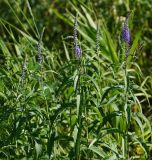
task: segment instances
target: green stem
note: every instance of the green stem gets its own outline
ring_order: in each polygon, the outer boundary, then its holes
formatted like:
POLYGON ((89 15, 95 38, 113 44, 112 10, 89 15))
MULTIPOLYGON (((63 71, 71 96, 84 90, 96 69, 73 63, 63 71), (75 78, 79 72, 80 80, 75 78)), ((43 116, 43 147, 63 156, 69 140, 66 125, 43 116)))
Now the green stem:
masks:
POLYGON ((80 67, 79 65, 78 72, 79 76, 77 92, 78 92, 77 95, 78 96, 79 94, 80 98, 80 103, 78 108, 79 108, 77 117, 77 121, 78 129, 76 141, 75 148, 75 160, 80 160, 80 149, 81 139, 82 125, 82 109, 83 95, 83 91, 82 87, 80 91, 80 67))
POLYGON ((128 81, 127 66, 127 57, 126 55, 125 64, 125 105, 124 109, 125 117, 124 119, 125 127, 124 142, 124 155, 125 159, 128 159, 128 115, 127 111, 128 103, 128 81))
POLYGON ((80 141, 81 137, 82 125, 82 108, 80 105, 78 120, 78 130, 76 142, 75 155, 76 155, 75 160, 80 160, 80 141))

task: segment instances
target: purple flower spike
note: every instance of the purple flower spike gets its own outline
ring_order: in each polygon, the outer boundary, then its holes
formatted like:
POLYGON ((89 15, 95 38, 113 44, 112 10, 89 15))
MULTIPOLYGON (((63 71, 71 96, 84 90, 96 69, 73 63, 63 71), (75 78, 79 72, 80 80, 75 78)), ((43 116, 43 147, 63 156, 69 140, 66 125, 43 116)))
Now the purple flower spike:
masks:
POLYGON ((75 51, 77 57, 80 58, 81 56, 81 50, 79 46, 76 46, 75 51))
POLYGON ((131 39, 130 34, 130 32, 127 24, 125 22, 122 32, 122 37, 125 42, 129 44, 131 39))
POLYGON ((125 42, 128 44, 130 44, 131 38, 130 31, 128 26, 128 22, 130 15, 130 14, 129 12, 124 23, 124 25, 122 31, 122 38, 124 41, 125 42))

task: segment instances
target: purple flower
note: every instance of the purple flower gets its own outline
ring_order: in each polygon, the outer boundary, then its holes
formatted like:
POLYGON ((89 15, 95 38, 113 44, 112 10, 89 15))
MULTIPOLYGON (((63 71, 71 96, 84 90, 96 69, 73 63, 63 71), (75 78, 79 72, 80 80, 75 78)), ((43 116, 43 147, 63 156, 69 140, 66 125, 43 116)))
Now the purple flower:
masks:
POLYGON ((75 50, 76 57, 80 58, 81 56, 81 50, 79 46, 77 46, 76 45, 75 50))
POLYGON ((129 44, 131 40, 130 31, 128 25, 129 14, 126 18, 122 31, 122 38, 124 41, 125 42, 128 44, 129 44))
POLYGON ((122 31, 122 38, 123 40, 126 44, 126 49, 125 54, 126 58, 127 58, 130 51, 130 46, 131 38, 130 31, 128 25, 128 21, 130 16, 130 12, 127 16, 125 21, 124 24, 122 31))
POLYGON ((130 36, 130 32, 128 27, 129 26, 125 24, 122 31, 122 37, 125 42, 129 44, 130 42, 131 37, 130 36))

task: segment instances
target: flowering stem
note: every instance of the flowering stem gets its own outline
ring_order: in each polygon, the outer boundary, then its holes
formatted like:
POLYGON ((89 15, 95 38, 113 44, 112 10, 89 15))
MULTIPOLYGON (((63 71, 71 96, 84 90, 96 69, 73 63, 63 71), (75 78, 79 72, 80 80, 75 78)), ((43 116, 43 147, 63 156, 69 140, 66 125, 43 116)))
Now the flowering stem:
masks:
POLYGON ((128 113, 127 111, 129 106, 128 105, 128 89, 129 83, 128 79, 127 66, 127 58, 128 58, 126 54, 125 61, 124 75, 125 74, 124 76, 125 80, 125 89, 124 91, 125 97, 124 101, 125 99, 124 112, 124 118, 125 116, 124 121, 125 125, 124 129, 125 127, 124 134, 124 152, 123 154, 124 158, 128 159, 128 127, 129 129, 128 123, 129 119, 128 117, 128 113))
POLYGON ((82 110, 83 94, 83 90, 84 89, 80 88, 80 66, 78 69, 79 78, 78 76, 78 86, 77 90, 78 88, 77 93, 77 101, 79 101, 79 103, 77 102, 79 106, 77 106, 78 113, 77 118, 77 125, 78 129, 76 141, 75 148, 75 160, 80 160, 80 148, 81 140, 80 142, 81 138, 82 124, 82 110))

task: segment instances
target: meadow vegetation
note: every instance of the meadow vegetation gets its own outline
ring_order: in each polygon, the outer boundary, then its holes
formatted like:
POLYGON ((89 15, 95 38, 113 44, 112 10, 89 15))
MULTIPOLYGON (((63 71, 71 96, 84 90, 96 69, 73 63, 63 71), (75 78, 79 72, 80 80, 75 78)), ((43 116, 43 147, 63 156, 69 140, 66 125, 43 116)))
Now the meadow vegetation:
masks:
POLYGON ((151 37, 152 31, 151 27, 152 21, 151 17, 152 13, 152 2, 145 0, 104 0, 100 1, 92 0, 75 0, 67 1, 53 0, 49 1, 41 0, 24 1, 16 0, 2 0, 0 3, 0 72, 0 159, 38 160, 73 160, 98 160, 139 159, 148 160, 152 159, 152 68, 151 64, 152 56, 151 37))

